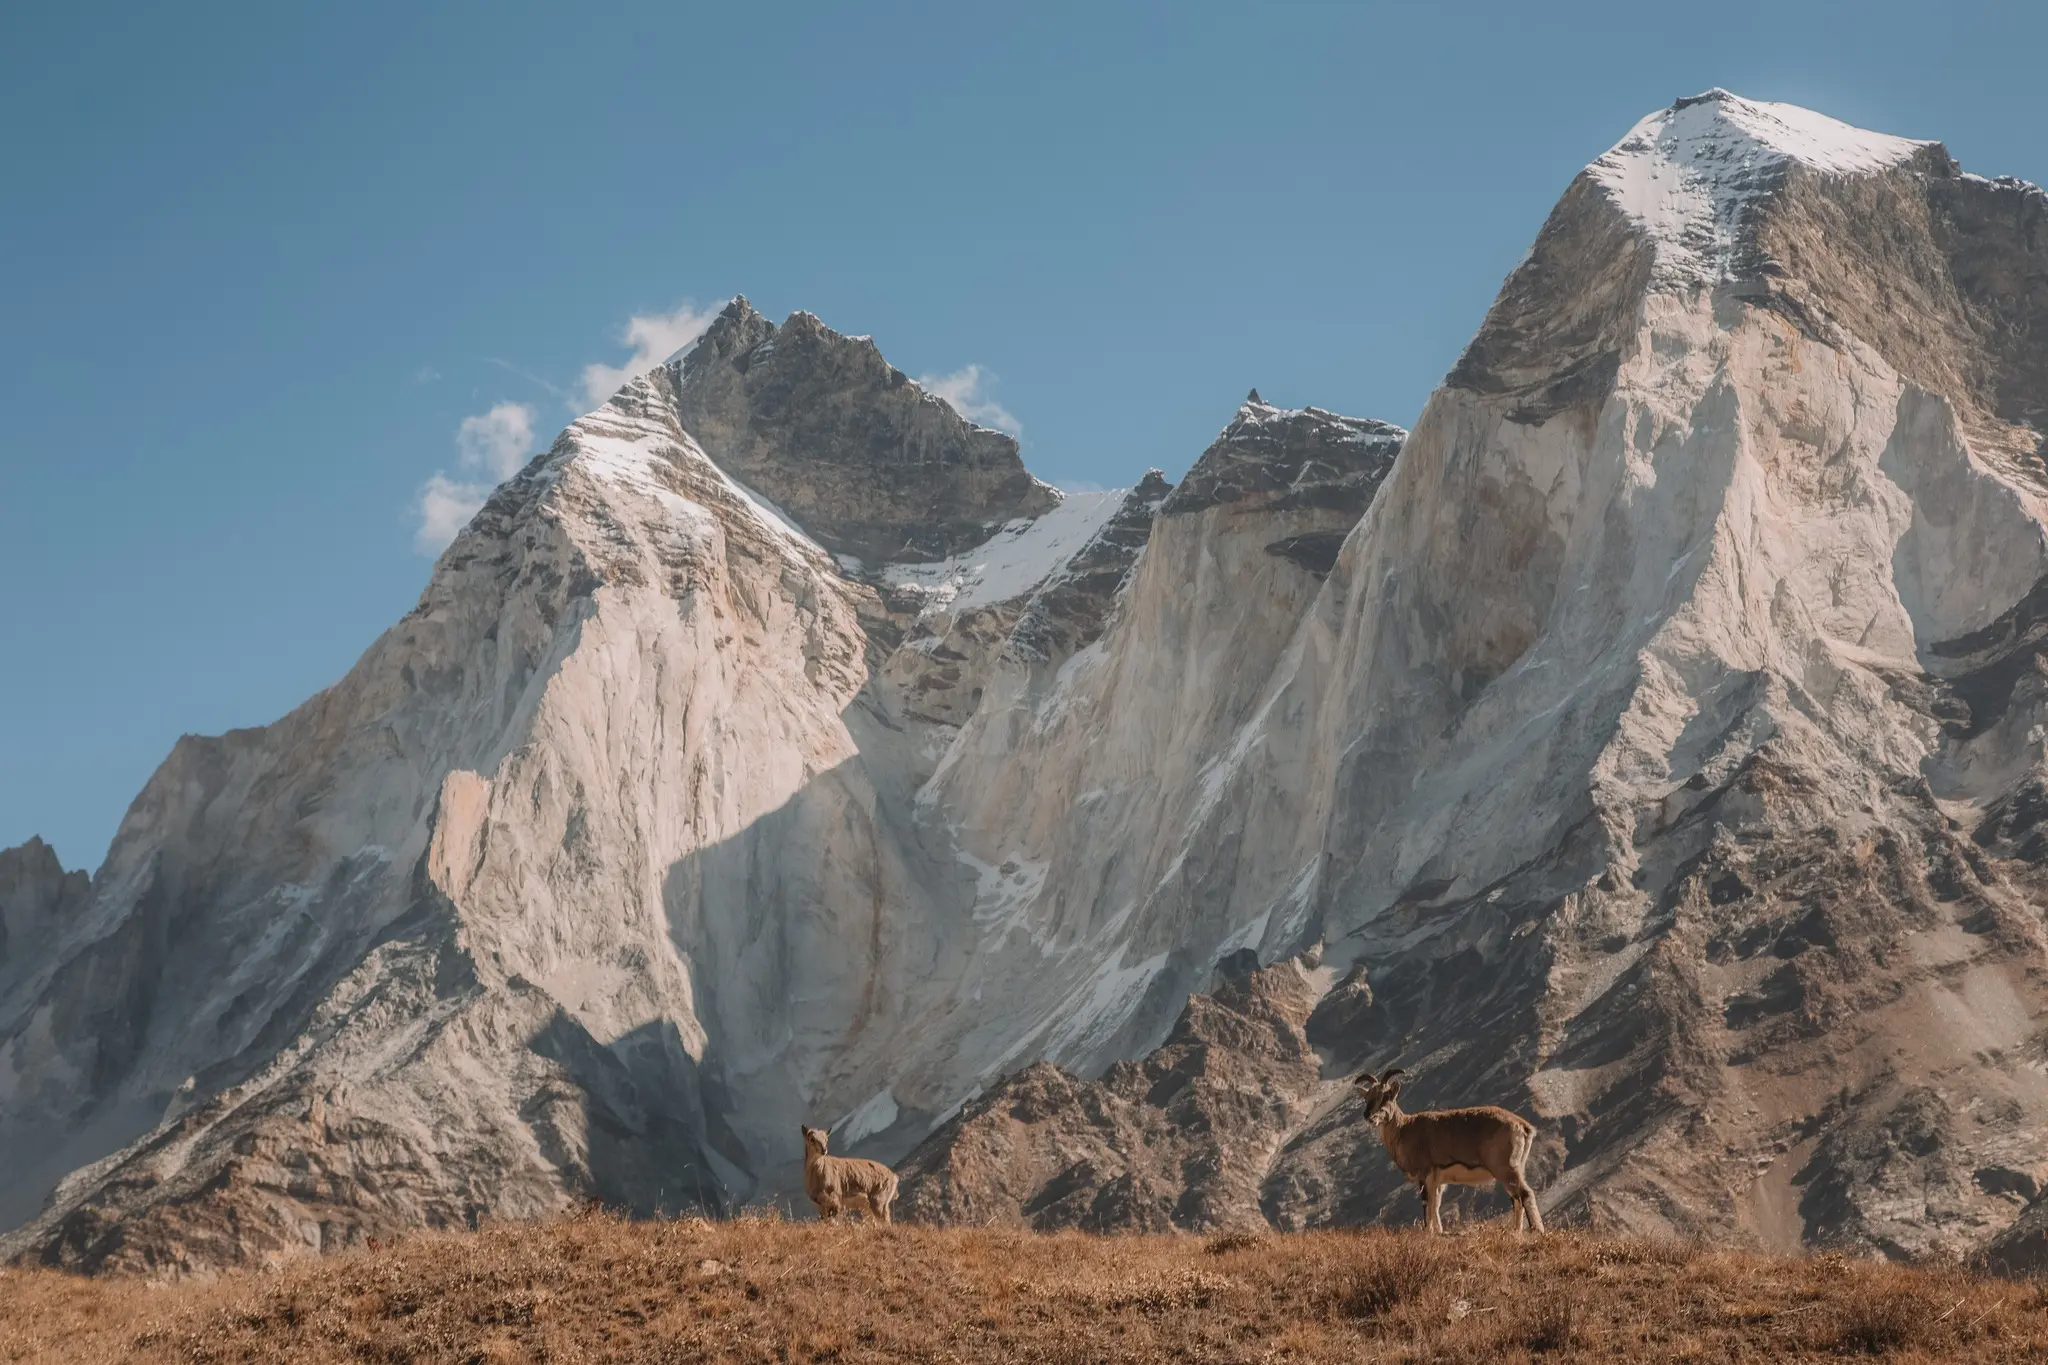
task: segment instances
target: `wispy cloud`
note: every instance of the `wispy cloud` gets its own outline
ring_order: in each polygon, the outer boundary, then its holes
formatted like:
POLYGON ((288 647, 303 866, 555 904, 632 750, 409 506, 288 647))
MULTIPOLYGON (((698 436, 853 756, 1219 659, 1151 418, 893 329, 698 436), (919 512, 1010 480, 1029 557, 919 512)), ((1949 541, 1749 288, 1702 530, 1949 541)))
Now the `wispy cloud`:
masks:
MULTIPOLYGON (((536 409, 528 404, 507 401, 463 419, 456 433, 457 473, 439 469, 418 489, 415 545, 421 554, 436 556, 447 546, 482 506, 494 488, 521 468, 535 444, 536 409)), ((577 384, 567 389, 504 359, 486 356, 486 362, 535 385, 578 414, 604 404, 621 386, 694 343, 714 321, 723 303, 702 309, 686 301, 670 312, 631 316, 617 339, 632 355, 620 365, 592 363, 584 367, 577 384)), ((421 384, 440 379, 439 373, 425 366, 414 377, 421 384)), ((979 380, 979 370, 970 366, 968 393, 970 398, 979 380)))
POLYGON ((943 399, 967 420, 1019 437, 1022 433, 1021 423, 988 392, 997 376, 977 364, 970 364, 949 374, 918 376, 917 383, 925 390, 943 399))
MULTIPOLYGON (((464 418, 455 436, 460 474, 437 471, 421 486, 417 496, 415 546, 422 555, 437 556, 472 518, 495 487, 520 469, 534 445, 535 408, 521 402, 500 402, 487 411, 464 418)), ((487 356, 487 362, 535 385, 561 401, 574 414, 602 405, 619 387, 693 343, 711 324, 722 305, 701 309, 686 301, 671 312, 631 316, 618 339, 633 353, 622 365, 594 363, 585 366, 574 392, 506 360, 487 356)), ((441 376, 425 368, 415 376, 422 383, 441 376)))
POLYGON ((591 408, 602 404, 625 383, 657 366, 698 339, 717 317, 718 306, 699 310, 687 302, 666 314, 636 315, 629 320, 621 340, 634 351, 630 359, 618 367, 595 362, 586 366, 582 374, 583 396, 591 408))
POLYGON ((524 464, 533 442, 534 409, 524 404, 502 401, 484 413, 464 418, 457 431, 457 447, 463 468, 482 470, 500 482, 512 475, 524 464))
POLYGON ((455 434, 459 468, 484 477, 456 478, 438 470, 419 490, 417 509, 419 521, 415 536, 416 550, 432 557, 446 547, 482 506, 494 488, 521 468, 533 446, 535 410, 526 404, 502 401, 483 413, 464 418, 455 434))
POLYGON ((577 406, 575 397, 561 386, 499 357, 485 357, 485 361, 538 387, 573 408, 577 406))
POLYGON ((437 471, 422 487, 419 493, 417 510, 419 520, 414 539, 416 551, 430 557, 438 556, 477 512, 491 491, 487 486, 456 481, 437 471))

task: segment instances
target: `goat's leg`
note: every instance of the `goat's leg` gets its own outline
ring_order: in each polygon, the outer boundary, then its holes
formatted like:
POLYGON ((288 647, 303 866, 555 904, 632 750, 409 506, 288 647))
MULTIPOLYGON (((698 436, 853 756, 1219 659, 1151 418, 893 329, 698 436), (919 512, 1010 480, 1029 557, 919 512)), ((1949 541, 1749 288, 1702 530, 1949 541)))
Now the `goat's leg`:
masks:
POLYGON ((1444 1232, 1440 1209, 1442 1190, 1442 1182, 1433 1171, 1427 1178, 1425 1188, 1426 1216, 1426 1226, 1430 1232, 1440 1234, 1444 1232))
POLYGON ((1515 1231, 1519 1234, 1527 1231, 1530 1202, 1526 1185, 1519 1184, 1510 1172, 1510 1176, 1497 1180, 1498 1188, 1511 1199, 1514 1211, 1515 1231))
POLYGON ((1524 1205, 1507 1179, 1496 1177, 1496 1186, 1511 1199, 1514 1214, 1515 1232, 1521 1232, 1525 1226, 1524 1205))
POLYGON ((1511 1179, 1501 1183, 1514 1200, 1518 1211, 1517 1232, 1525 1230, 1540 1233, 1544 1231, 1533 1190, 1527 1183, 1519 1171, 1511 1173, 1511 1179))

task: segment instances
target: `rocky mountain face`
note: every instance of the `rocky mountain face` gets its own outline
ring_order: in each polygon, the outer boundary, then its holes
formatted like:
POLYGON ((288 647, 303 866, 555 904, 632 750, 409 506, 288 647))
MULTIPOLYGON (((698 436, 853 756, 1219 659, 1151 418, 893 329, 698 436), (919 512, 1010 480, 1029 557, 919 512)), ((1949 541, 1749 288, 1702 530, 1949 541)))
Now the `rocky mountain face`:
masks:
MULTIPOLYGON (((1260 704, 1311 738, 1271 786, 1305 794, 1292 867, 1230 868, 1231 894, 1312 925, 1327 961, 1363 967, 1371 996, 1320 1047, 1324 1076, 1399 1060, 1418 1103, 1507 1102, 1536 1118, 1545 1206, 1567 1220, 1917 1255, 1983 1248, 2040 1195, 2043 1143, 2040 679, 2034 623, 2043 563, 2040 325, 2048 293, 2048 202, 2037 188, 1963 175, 1937 145, 1867 134, 1804 111, 1711 93, 1650 117, 1569 188, 1357 527, 1260 704)), ((1128 1076, 1054 1097, 1020 1078, 937 1133, 912 1161, 904 1198, 1038 1219, 1133 1186, 1187 1227, 1247 1220, 1240 1176, 1212 1163, 1147 1164, 1155 1143, 1067 1141, 1128 1076), (1031 1154, 999 1183, 964 1155, 1001 1140, 1031 1154)), ((1207 1068, 1236 1096, 1292 1095, 1291 1118, 1269 1105, 1259 1217, 1282 1226, 1408 1216, 1397 1175, 1325 1080, 1322 1107, 1263 1041, 1207 1068)), ((1261 962, 1296 947, 1266 936, 1261 962)))
MULTIPOLYGON (((1110 1058, 1088 1030, 1122 1004, 1087 991, 1108 936, 1057 946, 991 919, 1037 876, 969 839, 929 787, 989 693, 1043 695, 1113 628, 1169 485, 1155 472, 1131 490, 1063 495, 1024 475, 1010 439, 973 427, 887 366, 866 339, 842 337, 801 314, 775 329, 738 299, 691 353, 633 382, 505 484, 442 558, 420 603, 335 686, 272 727, 181 743, 132 808, 90 892, 37 844, 6 857, 33 870, 29 892, 4 900, 11 941, 32 921, 36 951, 0 959, 0 1125, 12 1254, 68 1265, 172 1272, 345 1245, 412 1227, 538 1214, 595 1198, 645 1212, 730 1206, 795 1188, 799 1121, 837 1121, 841 1144, 899 1155, 963 1096, 1026 1054, 1092 1067, 1110 1058), (829 551, 789 509, 837 500, 829 551), (685 415, 717 440, 731 467, 707 453, 685 415)), ((1353 463, 1381 475, 1399 433, 1334 455, 1314 477, 1342 481, 1353 463)), ((1268 541, 1309 523, 1282 513, 1261 534, 1268 541)))
POLYGON ((0 858, 0 1203, 5 1253, 59 1264, 172 1272, 337 1246, 408 1227, 543 1213, 597 1197, 644 1213, 787 1197, 797 1184, 799 1122, 831 1125, 837 1149, 903 1163, 903 1208, 926 1217, 1086 1227, 1296 1227, 1416 1214, 1344 1084, 1359 1066, 1406 1065, 1413 1104, 1509 1103, 1539 1124, 1535 1177, 1550 1219, 1889 1253, 2038 1256, 2048 1158, 2043 841, 2048 623, 2048 196, 1962 173, 1942 149, 1714 91, 1648 117, 1572 183, 1415 430, 1248 400, 1179 485, 1063 495, 1030 478, 1009 438, 970 426, 855 339, 800 314, 775 327, 737 299, 692 352, 633 382, 500 489, 440 562, 420 603, 335 686, 271 727, 181 742, 136 802, 88 890, 34 846, 0 858))
POLYGON ((1186 1228, 1263 1228, 1270 1220, 1263 1197, 1274 1140, 1329 1106, 1321 1059, 1313 1042, 1351 993, 1335 991, 1317 953, 1260 970, 1252 950, 1241 950, 1221 966, 1214 992, 1191 997, 1165 1043, 1138 1061, 1117 1061, 1092 1083, 1050 1062, 1035 1062, 968 1106, 904 1164, 905 1216, 929 1221, 973 1223, 1022 1219, 1042 1230, 1070 1227, 1097 1232, 1186 1228))
POLYGON ((66 872, 52 847, 34 837, 24 845, 0 851, 0 964, 4 964, 11 952, 26 958, 90 893, 90 880, 84 872, 66 872))
POLYGON ((964 422, 943 400, 922 390, 886 361, 870 339, 840 337, 808 313, 796 313, 778 328, 740 300, 722 314, 676 369, 676 418, 715 463, 771 500, 826 549, 875 564, 934 560, 979 545, 1009 520, 1039 516, 1057 506, 1058 494, 1026 472, 1014 437, 964 422))

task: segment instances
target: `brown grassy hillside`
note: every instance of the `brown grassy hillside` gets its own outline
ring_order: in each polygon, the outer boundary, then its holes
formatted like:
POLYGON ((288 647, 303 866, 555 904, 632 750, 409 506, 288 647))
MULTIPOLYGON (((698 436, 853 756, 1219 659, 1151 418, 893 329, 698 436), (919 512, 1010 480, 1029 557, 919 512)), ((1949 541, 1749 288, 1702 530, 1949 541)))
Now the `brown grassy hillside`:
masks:
POLYGON ((218 1279, 166 1285, 0 1270, 0 1361, 390 1362, 657 1361, 1511 1361, 1531 1358, 1738 1361, 1864 1357, 1956 1361, 2022 1360, 2048 1350, 2048 1287, 1830 1257, 1793 1259, 1565 1232, 1526 1242, 1493 1225, 1447 1239, 1381 1229, 1252 1237, 1044 1235, 1002 1230, 699 1221, 631 1223, 596 1216, 461 1235, 426 1235, 386 1248, 218 1279))

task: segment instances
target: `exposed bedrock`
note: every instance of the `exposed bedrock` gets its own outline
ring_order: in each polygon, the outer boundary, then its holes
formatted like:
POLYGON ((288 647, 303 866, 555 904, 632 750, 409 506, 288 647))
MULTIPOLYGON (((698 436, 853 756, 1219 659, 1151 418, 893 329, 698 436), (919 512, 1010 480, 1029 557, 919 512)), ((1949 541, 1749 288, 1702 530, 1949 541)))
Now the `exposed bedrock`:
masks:
POLYGON ((972 426, 855 339, 801 314, 776 327, 737 300, 691 353, 636 379, 502 487, 439 562, 420 603, 331 688, 272 726, 180 742, 136 801, 89 888, 35 846, 0 856, 0 1204, 13 1257, 169 1273, 353 1244, 373 1234, 608 1202, 643 1213, 787 1199, 800 1180, 799 1122, 832 1127, 834 1150, 904 1162, 904 1207, 934 1217, 1089 1227, 1297 1227, 1417 1215, 1342 1081, 1362 1066, 1405 1065, 1415 1105, 1500 1102, 1538 1122, 1534 1174, 1552 1219, 1901 1255, 2037 1256, 2048 1151, 2043 1055, 2048 588, 2041 425, 2048 384, 2048 233, 2039 189, 1964 175, 1942 149, 1714 91, 1657 112, 1573 181, 1415 431, 1248 399, 1178 485, 1064 494, 1030 478, 1010 438, 972 426))

